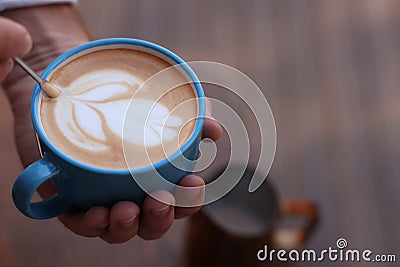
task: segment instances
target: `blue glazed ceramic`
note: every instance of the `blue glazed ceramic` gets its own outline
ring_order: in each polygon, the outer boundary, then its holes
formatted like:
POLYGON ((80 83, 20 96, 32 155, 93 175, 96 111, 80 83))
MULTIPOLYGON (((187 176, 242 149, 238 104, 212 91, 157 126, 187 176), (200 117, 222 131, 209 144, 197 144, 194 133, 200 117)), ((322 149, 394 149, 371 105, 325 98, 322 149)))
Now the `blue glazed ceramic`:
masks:
MULTIPOLYGON (((137 179, 152 179, 155 171, 172 184, 177 184, 185 175, 189 174, 189 169, 193 170, 193 166, 185 166, 183 171, 170 162, 178 161, 183 156, 192 161, 198 157, 198 147, 200 143, 205 112, 205 102, 203 89, 195 74, 188 65, 179 57, 170 51, 158 45, 147 41, 125 38, 112 38, 90 42, 76 47, 61 55, 48 66, 42 74, 42 78, 46 78, 59 66, 79 56, 98 50, 121 47, 148 52, 166 60, 172 64, 179 64, 194 86, 198 99, 198 118, 193 133, 181 148, 171 156, 150 166, 132 170, 118 170, 104 169, 84 164, 65 154, 60 150, 48 139, 40 122, 39 113, 40 100, 42 96, 40 87, 37 85, 34 89, 31 104, 32 121, 38 138, 42 158, 25 169, 14 184, 12 194, 15 205, 26 216, 36 219, 47 219, 61 215, 74 208, 88 209, 94 205, 112 206, 116 201, 129 200, 141 205, 147 195, 135 181, 137 179), (50 198, 36 203, 31 203, 32 196, 39 186, 50 178, 57 187, 57 193, 50 198)), ((168 190, 168 188, 159 188, 168 190)))

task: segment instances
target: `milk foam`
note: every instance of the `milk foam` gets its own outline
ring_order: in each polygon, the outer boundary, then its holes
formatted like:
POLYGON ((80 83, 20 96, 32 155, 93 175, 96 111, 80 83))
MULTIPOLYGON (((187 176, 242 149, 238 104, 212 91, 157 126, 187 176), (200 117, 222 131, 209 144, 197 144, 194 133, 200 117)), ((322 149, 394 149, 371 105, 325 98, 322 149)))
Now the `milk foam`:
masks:
POLYGON ((51 82, 63 90, 58 98, 43 98, 41 106, 41 119, 43 127, 50 140, 65 153, 82 162, 92 165, 114 169, 125 169, 126 165, 122 146, 132 152, 136 167, 146 166, 163 159, 177 150, 190 135, 196 122, 190 120, 197 116, 197 104, 181 105, 181 103, 196 97, 191 85, 183 85, 165 93, 165 88, 170 88, 168 82, 182 81, 183 77, 178 71, 170 71, 161 84, 151 84, 145 87, 141 86, 149 77, 170 66, 167 62, 144 52, 121 49, 112 49, 95 52, 78 58, 55 71, 50 78, 51 82))
POLYGON ((122 137, 123 122, 126 117, 127 129, 124 140, 146 147, 160 145, 163 140, 172 140, 177 137, 178 132, 183 124, 183 119, 177 116, 171 115, 169 110, 161 104, 148 99, 135 98, 131 99, 123 96, 130 95, 132 87, 138 87, 141 82, 131 74, 116 70, 103 70, 92 72, 81 77, 72 83, 67 88, 63 88, 63 95, 56 99, 55 110, 55 121, 57 126, 64 134, 71 143, 86 150, 97 151, 107 149, 107 135, 103 129, 108 129, 117 136, 122 137), (124 117, 129 104, 133 106, 124 117))

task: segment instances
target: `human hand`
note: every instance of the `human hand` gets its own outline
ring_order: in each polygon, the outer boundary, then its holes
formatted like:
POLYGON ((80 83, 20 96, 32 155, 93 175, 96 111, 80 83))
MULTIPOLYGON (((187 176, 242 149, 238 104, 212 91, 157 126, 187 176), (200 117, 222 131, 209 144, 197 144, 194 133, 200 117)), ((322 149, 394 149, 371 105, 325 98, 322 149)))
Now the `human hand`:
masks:
MULTIPOLYGON (((181 207, 173 207, 174 197, 166 191, 156 191, 157 199, 162 199, 170 205, 156 200, 150 196, 146 198, 141 209, 134 203, 126 201, 116 203, 111 209, 98 206, 85 211, 81 210, 76 210, 59 217, 60 221, 69 229, 76 234, 87 237, 99 237, 109 243, 120 243, 125 242, 137 235, 145 239, 156 239, 161 237, 173 223, 174 218, 181 218, 195 213, 200 207, 185 208, 181 207)), ((75 10, 72 6, 64 5, 46 6, 23 10, 12 11, 7 14, 13 18, 23 22, 33 36, 35 45, 34 49, 26 58, 29 65, 38 73, 57 55, 75 46, 88 41, 86 33, 82 28, 75 10), (50 28, 44 29, 37 29, 43 25, 50 28), (44 37, 40 36, 43 31, 47 35, 44 37), (62 27, 64 30, 61 35, 59 31, 62 27), (68 27, 64 26, 67 21, 69 23, 68 27)), ((16 143, 20 158, 24 167, 39 159, 38 149, 30 116, 29 104, 34 83, 25 73, 21 73, 20 69, 16 68, 6 81, 5 88, 13 110, 15 126, 14 130, 16 143)), ((217 122, 206 118, 202 136, 217 140, 221 134, 221 128, 217 122)), ((199 187, 199 198, 205 197, 202 188, 204 181, 199 177, 192 174, 181 179, 180 186, 199 187)), ((39 190, 40 195, 44 198, 50 197, 56 192, 56 188, 50 183, 44 183, 39 190)))
MULTIPOLYGON (((201 206, 193 207, 174 207, 175 199, 171 193, 164 191, 158 191, 154 193, 158 199, 164 200, 162 202, 157 200, 150 196, 146 197, 141 210, 134 202, 124 201, 119 202, 110 208, 99 206, 93 207, 86 211, 82 210, 75 210, 59 217, 60 221, 69 229, 76 234, 87 237, 99 237, 109 243, 120 243, 128 241, 137 235, 147 240, 160 238, 171 226, 174 219, 186 217, 198 211, 201 206)), ((34 161, 39 159, 38 151, 28 110, 25 112, 14 112, 14 118, 16 123, 15 130, 15 134, 16 142, 21 160, 25 167, 34 161)), ((194 187, 199 188, 190 194, 197 196, 196 203, 202 204, 204 196, 204 182, 201 177, 193 175, 188 175, 182 179, 179 185, 186 187, 194 187)), ((221 129, 217 122, 210 119, 206 119, 204 125, 204 133, 203 137, 211 138, 215 140, 221 135, 221 129)), ((39 190, 42 197, 46 198, 51 196, 57 191, 52 183, 44 183, 39 190)), ((28 103, 28 101, 23 101, 18 97, 10 98, 14 110, 17 111, 24 109, 18 103, 28 103), (15 101, 19 98, 20 102, 15 101)), ((26 89, 34 87, 30 78, 24 78, 18 82, 18 86, 26 89)))

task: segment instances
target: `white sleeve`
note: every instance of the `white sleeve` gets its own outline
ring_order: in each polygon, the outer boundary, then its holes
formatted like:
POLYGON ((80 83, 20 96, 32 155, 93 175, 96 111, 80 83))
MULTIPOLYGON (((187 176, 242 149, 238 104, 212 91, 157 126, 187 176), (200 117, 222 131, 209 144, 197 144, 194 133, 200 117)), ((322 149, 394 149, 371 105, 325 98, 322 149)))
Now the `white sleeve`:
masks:
POLYGON ((26 7, 41 5, 51 4, 64 3, 75 3, 79 0, 0 0, 0 11, 2 11, 6 9, 10 9, 26 7))

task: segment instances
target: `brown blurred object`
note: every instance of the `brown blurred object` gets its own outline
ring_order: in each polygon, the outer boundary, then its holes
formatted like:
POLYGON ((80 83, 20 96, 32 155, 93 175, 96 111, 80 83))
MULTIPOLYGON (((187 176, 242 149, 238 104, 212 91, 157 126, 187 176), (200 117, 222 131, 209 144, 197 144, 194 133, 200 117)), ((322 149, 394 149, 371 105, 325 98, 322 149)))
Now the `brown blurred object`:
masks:
POLYGON ((302 246, 306 241, 316 225, 318 220, 318 211, 316 205, 312 202, 306 200, 296 199, 287 200, 287 199, 282 201, 281 205, 281 212, 282 216, 275 223, 273 228, 269 236, 269 240, 271 245, 276 248, 283 248, 287 249, 296 248, 302 246))
MULTIPOLYGON (((257 252, 263 249, 265 245, 270 249, 287 249, 300 248, 306 241, 315 228, 318 217, 317 209, 314 203, 304 200, 287 200, 280 202, 275 191, 270 182, 266 180, 255 192, 249 193, 247 189, 254 170, 247 169, 238 184, 226 195, 215 202, 205 206, 201 211, 190 218, 186 239, 185 254, 185 264, 189 267, 200 267, 204 266, 215 267, 223 266, 244 267, 260 266, 267 263, 257 259, 257 252)), ((234 167, 233 173, 238 172, 238 167, 234 167)))

